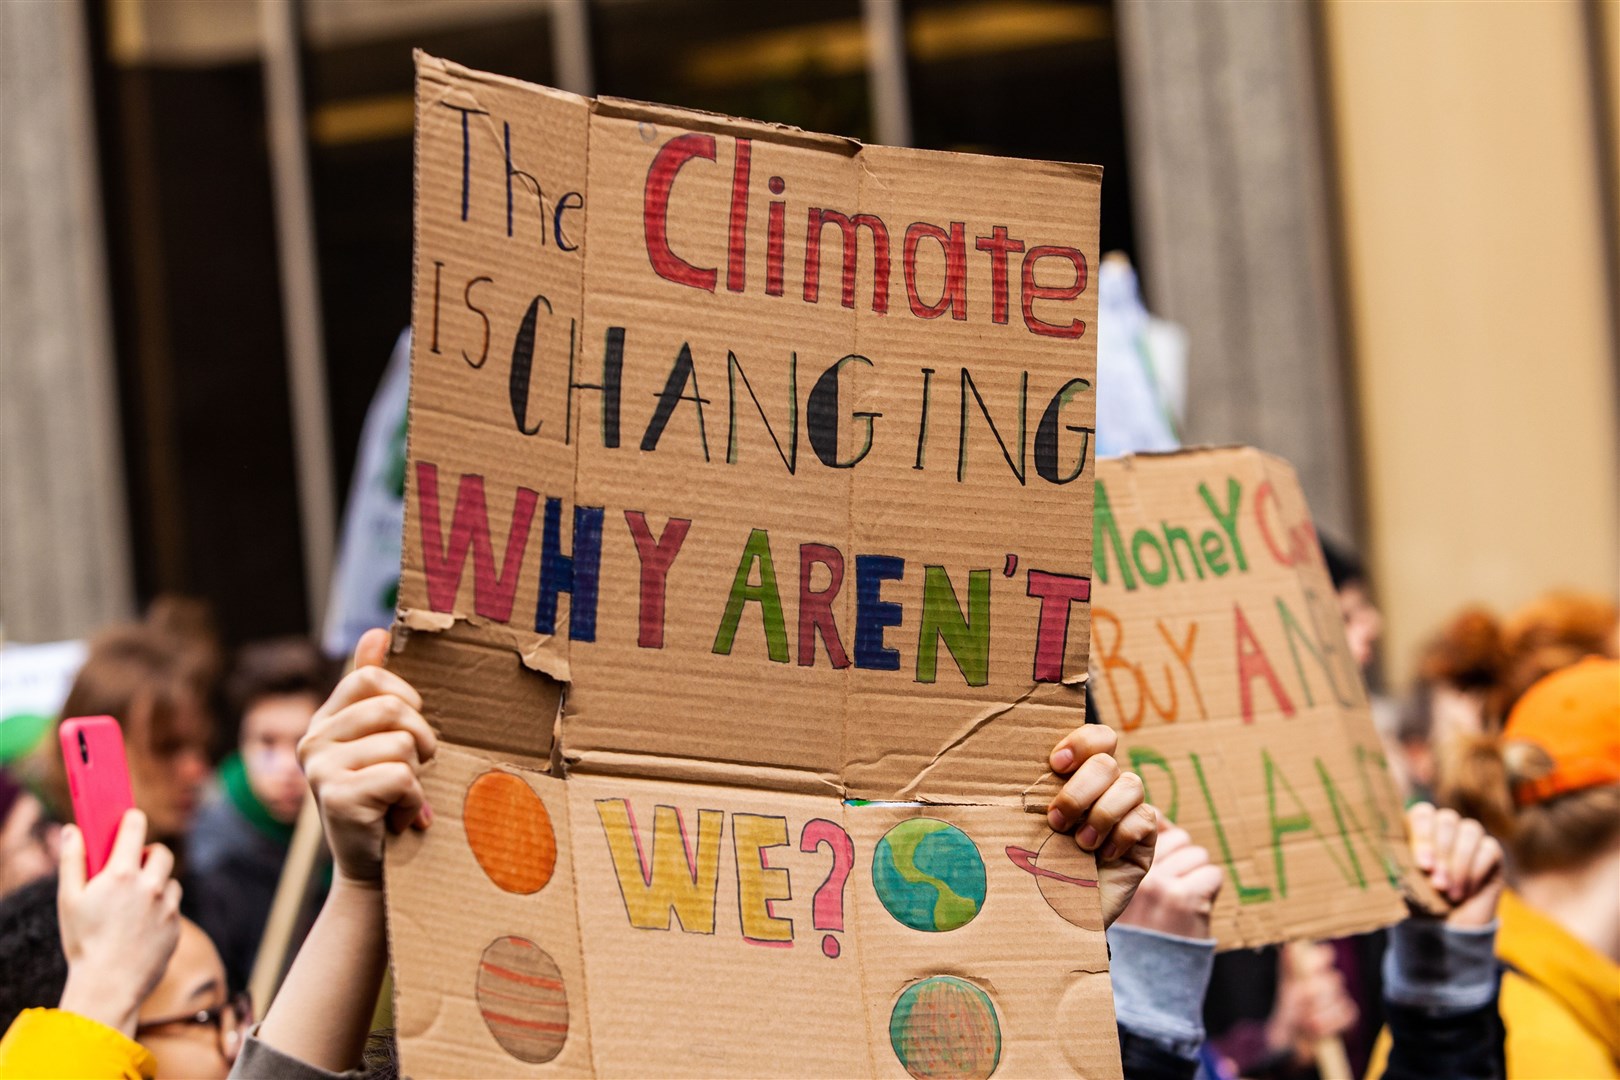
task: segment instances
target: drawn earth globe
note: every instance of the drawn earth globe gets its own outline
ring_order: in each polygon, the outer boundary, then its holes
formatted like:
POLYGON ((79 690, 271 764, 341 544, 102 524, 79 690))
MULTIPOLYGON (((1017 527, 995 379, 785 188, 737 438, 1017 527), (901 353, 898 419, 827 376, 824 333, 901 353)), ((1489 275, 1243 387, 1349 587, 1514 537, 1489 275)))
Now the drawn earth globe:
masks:
POLYGON ((923 817, 906 820, 892 827, 875 846, 872 869, 875 892, 891 915, 910 928, 930 932, 952 931, 968 923, 978 914, 986 895, 986 868, 976 845, 962 830, 942 820, 923 817))

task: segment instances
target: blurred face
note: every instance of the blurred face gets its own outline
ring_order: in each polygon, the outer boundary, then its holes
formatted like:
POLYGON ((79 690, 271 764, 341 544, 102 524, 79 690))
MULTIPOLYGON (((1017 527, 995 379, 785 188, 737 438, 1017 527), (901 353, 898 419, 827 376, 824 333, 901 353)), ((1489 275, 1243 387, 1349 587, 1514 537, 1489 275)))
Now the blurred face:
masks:
POLYGON ((220 957, 207 935, 190 920, 182 920, 179 942, 160 982, 142 1004, 137 1019, 137 1040, 156 1057, 158 1078, 194 1078, 198 1080, 219 1080, 227 1076, 238 1051, 246 1018, 233 1011, 228 995, 225 971, 220 957))
POLYGON ((266 697, 256 701, 242 717, 240 747, 250 785, 260 801, 277 820, 290 824, 296 819, 307 790, 307 784, 297 757, 297 745, 321 702, 308 693, 266 697))
POLYGON ((155 730, 149 713, 131 728, 141 733, 130 741, 129 762, 134 800, 149 818, 151 839, 158 842, 183 836, 192 824, 210 768, 207 753, 212 722, 199 701, 189 695, 182 698, 162 730, 155 730))
POLYGON ((1480 735, 1484 729, 1484 701, 1482 692, 1461 690, 1446 684, 1437 684, 1430 689, 1430 710, 1432 719, 1430 743, 1437 748, 1445 747, 1459 737, 1480 735))
POLYGON ((4 821, 0 823, 0 896, 54 872, 57 860, 57 843, 58 827, 46 818, 41 803, 25 791, 18 797, 4 821))
POLYGON ((1359 668, 1365 669, 1371 662, 1375 645, 1382 633, 1382 617, 1364 587, 1358 583, 1349 583, 1337 592, 1338 598, 1345 625, 1346 636, 1350 651, 1359 668))

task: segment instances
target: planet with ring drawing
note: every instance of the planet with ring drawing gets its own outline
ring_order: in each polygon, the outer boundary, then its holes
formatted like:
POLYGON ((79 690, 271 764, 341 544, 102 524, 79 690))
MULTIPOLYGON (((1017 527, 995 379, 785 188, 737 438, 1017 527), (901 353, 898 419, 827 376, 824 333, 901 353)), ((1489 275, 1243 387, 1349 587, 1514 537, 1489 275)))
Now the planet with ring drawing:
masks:
POLYGON ((1097 869, 1094 857, 1079 847, 1068 833, 1053 833, 1043 843, 1037 852, 1009 844, 1005 852, 1015 866, 1033 876, 1042 896, 1055 913, 1072 924, 1091 931, 1104 929, 1097 869))

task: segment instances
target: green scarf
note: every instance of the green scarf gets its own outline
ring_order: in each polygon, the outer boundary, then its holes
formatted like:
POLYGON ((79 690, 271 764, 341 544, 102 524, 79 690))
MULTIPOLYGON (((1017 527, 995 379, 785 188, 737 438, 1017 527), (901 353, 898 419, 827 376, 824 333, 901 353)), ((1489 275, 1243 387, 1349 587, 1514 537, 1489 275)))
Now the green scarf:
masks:
POLYGON ((243 817, 262 834, 283 846, 289 845, 294 831, 294 824, 285 824, 273 817, 253 792, 246 770, 245 764, 239 752, 233 752, 219 765, 219 778, 224 791, 232 804, 243 817))

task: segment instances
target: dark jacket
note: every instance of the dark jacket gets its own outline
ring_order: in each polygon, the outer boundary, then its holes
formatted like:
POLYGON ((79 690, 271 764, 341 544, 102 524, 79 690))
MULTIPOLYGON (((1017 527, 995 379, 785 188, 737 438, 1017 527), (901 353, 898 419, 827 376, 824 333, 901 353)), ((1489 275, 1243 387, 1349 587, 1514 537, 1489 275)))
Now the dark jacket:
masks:
POLYGON ((1393 1042, 1382 1080, 1431 1080, 1442 1076, 1450 1080, 1501 1080, 1506 1076, 1505 1033, 1496 998, 1488 1006, 1463 1013, 1442 1012, 1385 1003, 1386 1019, 1393 1042))
POLYGON ((1119 1033, 1123 1074, 1126 1080, 1193 1080, 1198 1070, 1199 1060, 1182 1057, 1162 1043, 1148 1037, 1136 1034, 1124 1027, 1119 1027, 1119 1033))
POLYGON ((220 765, 220 788, 201 810, 187 842, 187 868, 184 886, 187 913, 210 937, 220 952, 232 989, 243 989, 247 984, 271 908, 291 838, 292 828, 274 820, 252 794, 239 758, 234 755, 220 765))

